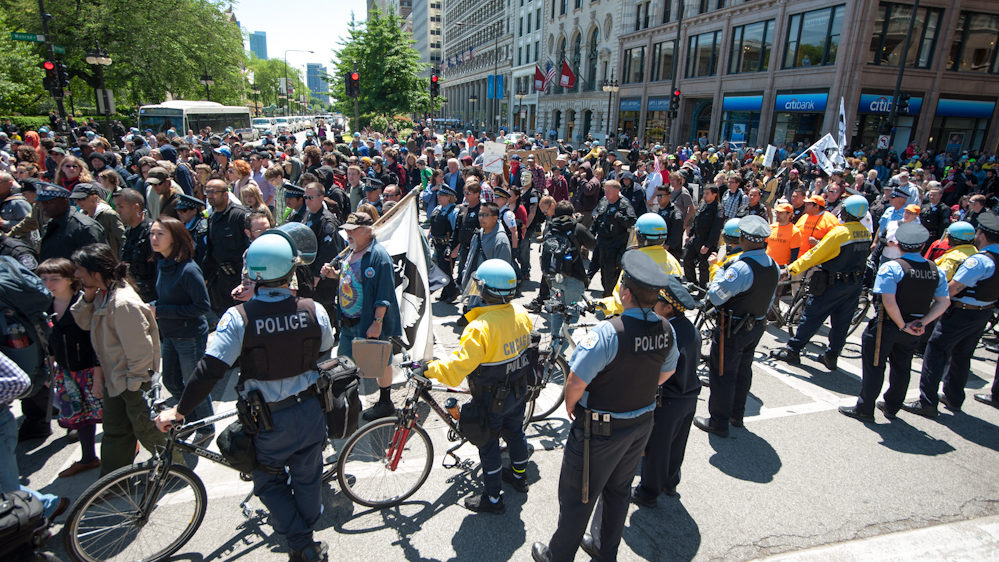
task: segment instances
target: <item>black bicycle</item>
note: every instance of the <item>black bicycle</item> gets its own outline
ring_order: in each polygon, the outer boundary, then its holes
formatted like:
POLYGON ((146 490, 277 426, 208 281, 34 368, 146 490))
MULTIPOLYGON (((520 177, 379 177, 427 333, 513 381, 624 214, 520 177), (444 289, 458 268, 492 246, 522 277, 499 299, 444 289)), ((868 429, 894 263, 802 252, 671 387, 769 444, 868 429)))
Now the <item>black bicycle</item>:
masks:
POLYGON ((540 372, 535 383, 529 387, 529 401, 525 419, 528 423, 542 421, 554 413, 564 401, 565 384, 570 371, 565 355, 573 343, 570 329, 578 327, 588 327, 592 324, 575 323, 570 325, 570 318, 574 316, 581 317, 588 312, 594 312, 594 304, 584 297, 584 303, 562 304, 560 292, 553 290, 553 296, 543 303, 543 311, 550 314, 549 327, 554 317, 560 317, 562 321, 561 327, 558 333, 551 333, 551 338, 548 345, 539 350, 539 366, 540 372))

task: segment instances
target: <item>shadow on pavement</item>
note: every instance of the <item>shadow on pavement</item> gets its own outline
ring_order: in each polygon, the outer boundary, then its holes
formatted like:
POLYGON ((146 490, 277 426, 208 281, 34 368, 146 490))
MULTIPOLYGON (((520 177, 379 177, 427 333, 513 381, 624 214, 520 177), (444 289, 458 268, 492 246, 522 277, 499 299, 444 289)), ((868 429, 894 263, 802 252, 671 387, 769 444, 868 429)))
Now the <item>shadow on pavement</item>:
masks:
POLYGON ((859 394, 861 387, 861 381, 840 370, 830 372, 810 353, 802 353, 802 361, 800 365, 792 366, 782 361, 778 361, 768 357, 764 359, 757 357, 755 360, 772 368, 784 375, 804 381, 834 393, 852 396, 859 394))
POLYGON ((713 434, 709 435, 709 442, 715 453, 709 458, 709 463, 731 477, 752 482, 763 483, 771 482, 782 466, 780 458, 776 451, 766 440, 744 428, 734 428, 730 428, 730 437, 726 438, 719 437, 713 434))
POLYGON ((977 417, 961 412, 955 412, 952 416, 937 418, 942 423, 956 434, 968 441, 999 452, 999 431, 996 426, 977 417))
POLYGON ((693 559, 699 550, 701 543, 699 528, 679 498, 670 498, 662 496, 658 507, 654 509, 640 508, 631 514, 628 525, 624 529, 622 539, 634 553, 644 560, 688 561, 693 559), (669 525, 663 525, 663 521, 668 521, 669 525))
POLYGON ((451 541, 455 552, 454 560, 460 561, 471 560, 510 560, 517 549, 526 542, 526 530, 521 515, 527 496, 507 489, 502 496, 507 509, 505 515, 478 514, 469 512, 463 518, 451 541))
POLYGON ((193 553, 178 553, 169 558, 173 561, 185 561, 198 562, 206 560, 216 560, 224 557, 227 560, 237 560, 248 556, 253 559, 260 555, 256 551, 262 547, 269 552, 288 552, 286 542, 276 532, 267 533, 262 529, 267 524, 267 513, 265 509, 256 509, 251 517, 243 520, 236 528, 236 534, 231 538, 212 552, 207 554, 193 553))
POLYGON ((935 456, 955 451, 954 447, 945 441, 931 436, 925 432, 911 425, 904 420, 905 412, 900 412, 900 416, 896 420, 889 423, 863 424, 868 428, 877 433, 882 437, 881 445, 887 448, 898 452, 917 455, 935 456))
POLYGON ((570 425, 569 421, 562 418, 549 418, 547 419, 529 424, 525 433, 528 440, 538 439, 540 444, 544 450, 549 451, 563 447, 567 438, 570 425))

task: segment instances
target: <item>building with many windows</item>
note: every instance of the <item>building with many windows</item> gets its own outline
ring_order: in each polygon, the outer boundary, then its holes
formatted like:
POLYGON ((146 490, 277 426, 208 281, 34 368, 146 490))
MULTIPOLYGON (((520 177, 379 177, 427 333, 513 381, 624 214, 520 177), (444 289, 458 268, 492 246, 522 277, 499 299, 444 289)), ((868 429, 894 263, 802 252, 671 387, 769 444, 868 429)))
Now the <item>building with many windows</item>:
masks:
POLYGON ((623 15, 617 23, 621 88, 615 105, 617 128, 647 142, 687 142, 706 137, 710 142, 735 141, 754 145, 808 143, 836 129, 841 97, 845 106, 851 146, 875 146, 889 113, 906 39, 911 38, 900 90, 908 96, 908 108, 897 117, 893 149, 903 149, 911 142, 934 150, 995 150, 999 141, 999 59, 999 4, 991 0, 922 0, 909 33, 912 1, 848 0, 801 0, 792 3, 781 0, 642 0, 623 3, 623 15), (682 94, 677 119, 669 118, 669 100, 674 85, 682 94))
POLYGON ((307 63, 306 68, 306 84, 310 92, 310 96, 324 103, 329 103, 329 87, 326 78, 327 71, 324 65, 316 63, 307 63))
POLYGON ((442 91, 447 100, 441 113, 447 118, 456 120, 468 129, 485 129, 494 131, 508 122, 511 102, 510 89, 510 75, 513 47, 513 33, 508 3, 519 2, 519 0, 447 0, 443 6, 443 59, 441 66, 443 76, 442 91))
POLYGON ((549 60, 557 72, 547 91, 539 100, 540 130, 578 145, 588 134, 602 140, 612 129, 610 95, 602 90, 603 81, 617 80, 620 75, 615 63, 618 59, 620 19, 622 12, 631 7, 630 0, 615 2, 611 0, 547 0, 541 8, 544 23, 541 70, 545 73, 549 60), (577 79, 573 88, 559 88, 559 75, 563 60, 567 61, 577 79))
POLYGON ((507 119, 513 130, 531 133, 541 130, 538 114, 538 106, 539 96, 534 87, 535 66, 538 65, 544 71, 546 63, 541 53, 543 36, 542 31, 543 0, 511 0, 510 21, 514 37, 513 57, 511 74, 513 83, 510 108, 511 114, 507 119))
POLYGON ((429 66, 421 75, 429 76, 432 71, 439 68, 442 57, 441 53, 442 41, 442 0, 413 0, 410 18, 412 23, 411 30, 415 42, 413 46, 421 54, 421 60, 429 66))
POLYGON ((249 34, 249 39, 250 51, 258 58, 264 60, 268 59, 266 32, 261 31, 257 31, 249 34))

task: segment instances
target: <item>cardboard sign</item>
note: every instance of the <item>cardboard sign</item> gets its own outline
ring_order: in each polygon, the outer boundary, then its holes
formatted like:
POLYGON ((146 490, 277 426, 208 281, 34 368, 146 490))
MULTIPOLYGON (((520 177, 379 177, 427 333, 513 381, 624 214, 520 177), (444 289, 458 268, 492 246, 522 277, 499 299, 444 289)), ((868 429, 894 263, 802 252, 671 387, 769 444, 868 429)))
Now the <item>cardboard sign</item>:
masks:
POLYGON ((523 164, 526 165, 528 156, 534 156, 536 162, 539 166, 543 167, 546 172, 554 168, 559 151, 555 148, 544 148, 546 149, 526 150, 520 150, 510 151, 507 155, 508 157, 515 154, 520 156, 523 164))

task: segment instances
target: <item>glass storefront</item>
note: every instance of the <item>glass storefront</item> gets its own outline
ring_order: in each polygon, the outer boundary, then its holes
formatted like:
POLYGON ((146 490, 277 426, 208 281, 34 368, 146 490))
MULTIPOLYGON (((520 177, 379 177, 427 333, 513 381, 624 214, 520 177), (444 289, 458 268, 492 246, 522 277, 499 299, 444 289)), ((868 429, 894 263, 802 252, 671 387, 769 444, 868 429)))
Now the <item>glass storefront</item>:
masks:
POLYGON ((621 98, 619 104, 618 128, 632 139, 637 139, 641 107, 641 98, 621 98))
POLYGON ((810 144, 818 140, 821 134, 828 94, 811 92, 777 94, 775 102, 775 113, 773 130, 771 143, 778 146, 800 143, 810 144))
POLYGON ((645 126, 645 137, 647 142, 658 143, 665 143, 667 136, 667 125, 668 119, 667 114, 669 109, 670 97, 650 97, 647 102, 647 108, 645 126))
MULTIPOLYGON (((856 134, 850 142, 850 146, 855 148, 866 145, 869 149, 875 149, 880 132, 882 122, 887 119, 891 111, 892 103, 892 93, 862 93, 857 108, 857 119, 859 123, 856 134)), ((911 96, 909 100, 907 111, 897 117, 892 150, 897 151, 904 150, 913 137, 918 117, 920 113, 923 101, 922 97, 911 96)))
POLYGON ((762 94, 748 95, 726 96, 723 100, 723 112, 719 138, 723 141, 728 141, 737 147, 741 146, 745 143, 756 144, 759 133, 759 124, 763 98, 762 94))
POLYGON ((931 134, 927 148, 938 150, 945 150, 949 153, 956 155, 965 150, 981 150, 984 142, 986 133, 996 104, 994 100, 989 101, 940 98, 938 102, 931 128, 931 134))

